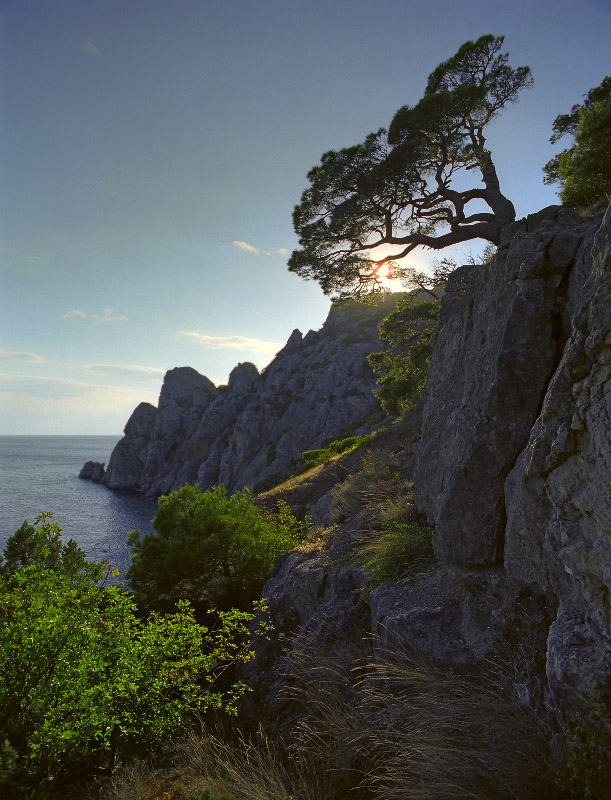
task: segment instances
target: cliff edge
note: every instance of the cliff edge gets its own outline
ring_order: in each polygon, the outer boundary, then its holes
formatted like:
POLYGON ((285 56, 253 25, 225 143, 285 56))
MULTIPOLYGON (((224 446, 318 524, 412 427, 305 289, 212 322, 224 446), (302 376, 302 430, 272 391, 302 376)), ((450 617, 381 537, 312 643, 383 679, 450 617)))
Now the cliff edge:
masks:
POLYGON ((304 336, 295 329, 284 347, 260 374, 253 363, 238 364, 231 373, 227 386, 215 387, 211 381, 190 367, 179 367, 166 373, 157 408, 145 402, 137 407, 126 424, 124 435, 113 451, 102 482, 111 489, 129 489, 153 495, 165 494, 187 483, 198 482, 202 489, 223 483, 231 492, 247 485, 276 484, 290 471, 301 468, 301 452, 318 446, 347 428, 356 433, 371 430, 371 415, 380 414, 372 390, 377 380, 367 361, 367 354, 383 348, 378 336, 378 323, 396 307, 397 294, 376 305, 349 303, 332 307, 322 329, 304 336))
POLYGON ((375 491, 363 489, 361 452, 323 467, 305 483, 281 487, 273 492, 300 510, 315 508, 331 508, 325 535, 282 558, 264 590, 276 629, 270 642, 262 644, 249 678, 255 687, 254 701, 288 729, 305 709, 287 707, 286 688, 298 681, 290 666, 303 658, 304 650, 354 648, 366 659, 393 651, 445 670, 476 670, 500 664, 513 669, 512 688, 522 705, 583 714, 611 694, 611 259, 611 209, 587 220, 572 210, 555 206, 513 224, 491 265, 461 267, 453 273, 442 301, 440 323, 419 421, 418 411, 377 441, 378 455, 414 483, 416 508, 433 528, 433 562, 421 574, 362 593, 368 574, 358 566, 358 537, 388 535, 380 521, 374 522, 366 504, 390 489, 388 481, 375 491), (342 483, 342 491, 330 491, 326 473, 342 483), (328 500, 326 507, 316 492, 316 480, 328 500), (340 495, 344 498, 344 514, 337 514, 340 495))

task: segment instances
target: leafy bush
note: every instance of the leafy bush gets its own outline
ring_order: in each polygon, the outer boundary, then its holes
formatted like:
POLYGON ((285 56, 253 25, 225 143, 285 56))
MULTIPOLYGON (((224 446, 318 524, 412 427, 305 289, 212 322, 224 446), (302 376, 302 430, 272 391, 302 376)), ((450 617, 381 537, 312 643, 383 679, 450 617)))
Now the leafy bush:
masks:
POLYGON ((52 569, 74 579, 81 573, 96 572, 98 565, 88 563, 82 550, 72 538, 64 545, 61 540, 61 530, 57 524, 52 522, 52 514, 44 513, 36 519, 34 526, 26 522, 7 540, 3 554, 0 558, 0 574, 9 577, 22 567, 38 564, 48 569, 52 569))
MULTIPOLYGON (((0 577, 0 783, 3 797, 45 798, 113 763, 115 752, 123 758, 146 755, 162 741, 184 729, 189 713, 212 707, 235 713, 235 702, 247 688, 239 682, 220 692, 212 685, 217 671, 236 659, 250 659, 247 626, 254 615, 236 611, 218 614, 215 631, 197 624, 187 602, 181 602, 174 613, 164 617, 152 613, 145 623, 138 619, 134 600, 117 586, 105 586, 110 568, 100 564, 87 564, 76 574, 46 566, 53 553, 62 551, 59 528, 43 516, 33 534, 26 529, 37 557, 25 559, 32 562, 0 577), (50 546, 37 550, 35 545, 46 540, 50 546)), ((23 527, 10 545, 23 539, 23 527)))
POLYGON ((564 204, 574 206, 591 205, 602 199, 611 197, 611 77, 606 76, 600 85, 589 90, 583 103, 574 105, 570 113, 559 115, 554 122, 554 132, 549 140, 554 143, 567 134, 574 136, 574 144, 557 155, 544 166, 544 183, 549 184, 558 183, 560 187, 559 195, 564 204))
POLYGON ((204 492, 197 486, 186 485, 180 489, 160 498, 153 525, 157 533, 142 537, 138 531, 132 531, 127 538, 133 549, 132 561, 127 576, 138 604, 145 609, 167 610, 182 598, 188 599, 200 610, 213 606, 221 608, 247 608, 258 598, 279 554, 295 546, 301 538, 304 526, 291 513, 286 503, 280 500, 274 513, 256 507, 248 489, 229 496, 223 485, 204 492))
POLYGON ((370 354, 367 359, 375 372, 382 375, 377 381, 378 387, 373 393, 379 399, 383 408, 389 415, 400 416, 409 410, 414 404, 426 385, 428 366, 431 357, 433 338, 436 332, 439 309, 439 300, 414 303, 412 295, 398 300, 397 309, 386 317, 380 325, 380 338, 391 345, 390 349, 370 354))
POLYGON ((366 434, 362 436, 349 437, 339 440, 332 441, 327 447, 303 452, 302 456, 304 464, 303 471, 310 469, 329 460, 334 456, 339 454, 352 452, 364 445, 370 442, 372 434, 366 434))

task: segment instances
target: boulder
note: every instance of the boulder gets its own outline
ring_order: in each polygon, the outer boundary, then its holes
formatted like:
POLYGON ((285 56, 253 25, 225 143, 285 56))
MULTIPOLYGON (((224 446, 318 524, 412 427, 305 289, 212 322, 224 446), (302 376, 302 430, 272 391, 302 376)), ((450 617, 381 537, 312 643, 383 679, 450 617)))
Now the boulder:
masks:
POLYGON ((105 464, 98 462, 88 461, 83 466, 79 474, 79 478, 85 480, 89 480, 96 483, 99 483, 103 481, 105 474, 105 464))

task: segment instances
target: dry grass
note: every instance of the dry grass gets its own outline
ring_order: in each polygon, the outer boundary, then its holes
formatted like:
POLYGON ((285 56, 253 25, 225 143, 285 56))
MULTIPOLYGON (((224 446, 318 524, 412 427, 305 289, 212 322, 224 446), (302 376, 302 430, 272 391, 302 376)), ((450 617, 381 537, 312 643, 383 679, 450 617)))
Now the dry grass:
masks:
POLYGON ((378 504, 389 496, 396 497, 401 485, 397 466, 390 462, 388 453, 381 451, 369 451, 363 457, 359 471, 350 476, 344 481, 336 485, 332 491, 331 522, 341 522, 348 518, 364 515, 373 522, 375 514, 371 514, 378 504))
POLYGON ((239 736, 231 741, 210 735, 199 735, 191 739, 187 745, 190 774, 218 797, 236 797, 242 800, 322 800, 330 796, 328 789, 328 776, 324 771, 320 772, 303 751, 295 751, 275 745, 260 731, 253 740, 239 736))
POLYGON ((362 777, 359 765, 359 745, 365 733, 367 722, 358 711, 361 701, 360 690, 355 686, 354 675, 366 662, 371 653, 371 642, 347 641, 339 630, 335 631, 331 630, 326 646, 321 646, 306 635, 295 640, 287 666, 287 694, 298 706, 302 712, 293 732, 292 749, 303 754, 319 773, 327 775, 328 793, 319 799, 334 798, 339 792, 348 793, 358 787, 362 777))
POLYGON ((151 785, 153 777, 153 770, 145 762, 137 761, 123 766, 114 773, 104 788, 101 796, 103 800, 148 800, 151 796, 151 785))
POLYGON ((385 768, 373 767, 362 784, 372 789, 378 800, 549 800, 559 797, 551 769, 551 730, 531 708, 520 703, 503 669, 493 669, 475 679, 454 675, 432 667, 413 664, 402 654, 387 654, 384 663, 372 665, 363 677, 363 707, 367 709, 371 727, 361 750, 368 761, 385 768))
MULTIPOLYGON (((268 497, 275 497, 278 493, 289 492, 296 489, 305 483, 310 482, 322 472, 326 464, 321 464, 312 468, 306 473, 302 473, 291 476, 272 488, 260 493, 258 497, 264 500, 268 497)), ((337 460, 341 457, 339 455, 329 460, 337 460)))
POLYGON ((431 573, 433 566, 432 530, 415 511, 413 485, 401 476, 397 467, 385 459, 382 453, 369 454, 363 461, 363 470, 336 487, 333 493, 332 519, 338 521, 350 518, 351 524, 359 526, 355 533, 352 562, 366 568, 369 574, 366 592, 379 584, 411 581, 431 573))
POLYGON ((304 541, 299 544, 295 549, 300 552, 309 553, 320 553, 325 552, 329 538, 338 530, 338 526, 314 526, 308 533, 304 541))
MULTIPOLYGON (((554 732, 531 707, 521 702, 513 682, 515 670, 491 664, 476 676, 453 673, 412 660, 401 652, 388 652, 371 661, 372 643, 330 639, 324 648, 305 637, 297 640, 287 663, 288 692, 300 714, 289 741, 274 739, 261 730, 251 739, 229 730, 225 735, 201 730, 182 747, 183 764, 177 783, 199 794, 208 788, 214 797, 244 800, 405 800, 556 800, 563 796, 552 762, 551 743, 554 732)), ((190 795, 158 790, 161 785, 144 765, 136 765, 113 780, 112 791, 104 795, 104 800, 169 800, 190 795)))

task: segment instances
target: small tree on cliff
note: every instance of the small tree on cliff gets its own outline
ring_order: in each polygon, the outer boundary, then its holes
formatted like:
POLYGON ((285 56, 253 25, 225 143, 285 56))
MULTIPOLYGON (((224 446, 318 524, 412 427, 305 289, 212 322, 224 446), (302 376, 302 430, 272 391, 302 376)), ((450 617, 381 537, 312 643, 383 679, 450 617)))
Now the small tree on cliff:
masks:
POLYGON ((307 174, 310 182, 294 212, 292 220, 302 248, 294 251, 289 261, 289 269, 303 277, 318 280, 325 293, 339 292, 339 297, 356 297, 381 291, 380 269, 390 262, 396 276, 402 272, 394 263, 421 245, 437 250, 478 237, 498 245, 502 227, 516 218, 513 204, 502 194, 490 151, 486 147, 485 128, 508 102, 516 101, 519 91, 533 84, 529 67, 510 68, 507 54, 500 53, 504 38, 486 35, 462 45, 453 57, 438 66, 431 74, 423 97, 414 107, 404 106, 397 111, 388 131, 382 129, 367 136, 362 144, 324 154, 320 163, 307 174), (463 190, 452 188, 453 176, 468 169, 479 174, 483 185, 463 190), (400 254, 374 260, 375 249, 383 245, 401 246, 400 254), (467 206, 475 200, 476 208, 467 206), (481 211, 482 202, 489 208, 481 211))
POLYGON ((605 197, 611 197, 611 77, 606 76, 600 85, 589 90, 585 96, 583 104, 575 104, 569 113, 557 115, 553 125, 553 133, 550 140, 553 145, 566 134, 574 136, 574 144, 555 156, 544 167, 544 184, 560 184, 559 196, 564 203, 575 206, 593 204, 605 197))

